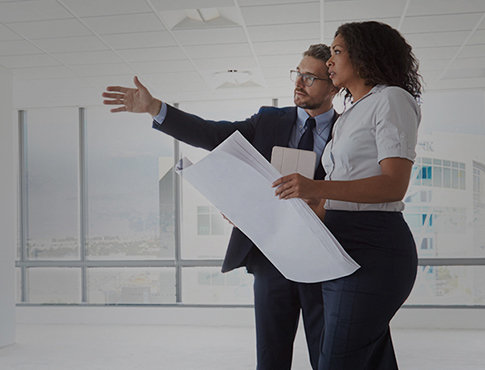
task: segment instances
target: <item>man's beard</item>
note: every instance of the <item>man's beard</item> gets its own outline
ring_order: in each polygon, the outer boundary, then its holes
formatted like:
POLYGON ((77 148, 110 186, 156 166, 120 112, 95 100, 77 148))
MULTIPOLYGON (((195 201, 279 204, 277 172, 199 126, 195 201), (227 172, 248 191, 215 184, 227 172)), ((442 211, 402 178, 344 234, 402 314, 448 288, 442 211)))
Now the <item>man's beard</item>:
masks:
MULTIPOLYGON (((322 102, 317 102, 307 101, 305 102, 295 103, 297 106, 303 109, 315 110, 320 108, 322 104, 322 102)), ((300 91, 302 90, 297 90, 300 91)), ((294 99, 295 101, 295 96, 294 99)))

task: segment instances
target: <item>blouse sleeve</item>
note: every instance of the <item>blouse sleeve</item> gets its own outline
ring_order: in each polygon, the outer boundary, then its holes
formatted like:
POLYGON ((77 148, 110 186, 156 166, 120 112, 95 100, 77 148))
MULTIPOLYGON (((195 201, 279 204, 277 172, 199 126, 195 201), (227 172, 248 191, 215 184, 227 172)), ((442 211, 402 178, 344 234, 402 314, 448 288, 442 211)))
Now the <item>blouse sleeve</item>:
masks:
POLYGON ((376 142, 378 154, 378 163, 384 159, 395 157, 408 159, 414 162, 416 155, 415 149, 417 142, 417 130, 421 118, 420 109, 417 103, 413 97, 402 88, 390 88, 386 89, 386 93, 380 103, 376 112, 376 142))

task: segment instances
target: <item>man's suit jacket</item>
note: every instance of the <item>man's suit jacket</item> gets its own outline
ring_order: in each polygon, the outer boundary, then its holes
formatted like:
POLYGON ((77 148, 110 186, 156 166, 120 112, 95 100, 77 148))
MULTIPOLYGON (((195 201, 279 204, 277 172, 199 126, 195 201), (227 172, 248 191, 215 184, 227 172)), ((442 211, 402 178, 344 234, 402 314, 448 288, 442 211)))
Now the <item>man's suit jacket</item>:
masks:
MULTIPOLYGON (((167 115, 164 122, 160 125, 154 121, 153 127, 179 140, 196 147, 212 150, 237 130, 270 162, 273 146, 288 146, 293 127, 297 117, 297 107, 278 108, 272 107, 262 107, 259 112, 246 120, 234 122, 205 120, 197 116, 189 114, 168 105, 167 115)), ((223 273, 245 265, 248 254, 253 246, 252 241, 238 229, 234 227, 228 246, 222 268, 223 273)), ((338 115, 334 114, 333 123, 337 119, 338 115)))

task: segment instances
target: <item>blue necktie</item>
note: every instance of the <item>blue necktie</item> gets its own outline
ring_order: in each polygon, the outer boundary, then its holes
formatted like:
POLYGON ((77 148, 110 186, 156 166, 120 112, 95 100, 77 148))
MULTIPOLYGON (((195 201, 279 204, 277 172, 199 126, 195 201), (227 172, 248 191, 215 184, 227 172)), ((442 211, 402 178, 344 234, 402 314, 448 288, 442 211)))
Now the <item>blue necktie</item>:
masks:
MULTIPOLYGON (((316 121, 313 117, 309 117, 306 121, 306 125, 307 127, 298 144, 298 149, 307 150, 313 151, 314 140, 313 131, 316 125, 316 121)), ((317 158, 318 164, 317 168, 315 172, 314 179, 319 180, 323 180, 325 176, 325 172, 321 163, 321 158, 317 158)))
POLYGON ((313 151, 313 146, 314 142, 313 131, 316 125, 316 121, 313 117, 309 117, 306 121, 306 125, 307 127, 300 140, 298 145, 298 149, 307 150, 313 151))

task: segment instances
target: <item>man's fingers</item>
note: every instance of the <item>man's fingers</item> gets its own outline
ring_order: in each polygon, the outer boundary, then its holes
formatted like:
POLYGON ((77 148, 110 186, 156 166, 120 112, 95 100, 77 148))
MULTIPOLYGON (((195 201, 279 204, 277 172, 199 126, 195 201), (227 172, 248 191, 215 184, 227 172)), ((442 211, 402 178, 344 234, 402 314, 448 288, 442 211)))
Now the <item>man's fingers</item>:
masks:
POLYGON ((115 108, 110 110, 111 113, 123 112, 127 111, 126 107, 122 106, 124 107, 115 108))
POLYGON ((116 99, 114 100, 103 100, 103 104, 106 105, 122 105, 124 104, 123 100, 116 99))
POLYGON ((109 86, 105 89, 108 91, 115 91, 125 93, 133 89, 131 88, 124 87, 120 86, 109 86))
POLYGON ((122 99, 124 98, 125 94, 114 93, 110 93, 104 92, 103 91, 102 96, 107 98, 122 99))

